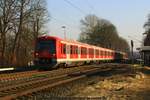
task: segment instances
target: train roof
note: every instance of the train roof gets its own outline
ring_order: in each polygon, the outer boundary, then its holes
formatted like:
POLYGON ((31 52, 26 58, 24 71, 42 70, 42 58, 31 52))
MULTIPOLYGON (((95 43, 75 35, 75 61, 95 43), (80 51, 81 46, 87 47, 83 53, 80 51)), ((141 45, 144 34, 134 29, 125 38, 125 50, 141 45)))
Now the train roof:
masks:
POLYGON ((61 42, 68 43, 76 44, 84 46, 89 46, 89 48, 92 47, 99 49, 98 48, 104 49, 108 51, 114 51, 119 53, 123 53, 124 52, 117 51, 110 49, 101 47, 88 44, 80 42, 79 41, 66 39, 67 40, 63 39, 62 39, 58 37, 53 36, 49 36, 45 35, 47 36, 41 36, 37 38, 40 39, 44 39, 48 40, 49 39, 60 40, 61 42))
POLYGON ((52 39, 57 40, 61 40, 63 39, 53 36, 49 36, 45 35, 43 36, 39 36, 38 39, 47 40, 52 39))

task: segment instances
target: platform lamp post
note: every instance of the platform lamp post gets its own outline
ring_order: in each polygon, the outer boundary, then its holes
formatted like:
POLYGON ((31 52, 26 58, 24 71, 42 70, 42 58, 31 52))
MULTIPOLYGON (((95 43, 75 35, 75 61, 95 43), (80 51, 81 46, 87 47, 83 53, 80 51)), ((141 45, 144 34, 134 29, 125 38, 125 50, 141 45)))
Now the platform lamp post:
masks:
POLYGON ((64 39, 66 39, 66 26, 62 26, 62 27, 64 31, 64 39))
POLYGON ((131 40, 131 51, 132 61, 132 65, 134 62, 134 58, 133 53, 133 49, 134 43, 133 45, 133 40, 131 40))

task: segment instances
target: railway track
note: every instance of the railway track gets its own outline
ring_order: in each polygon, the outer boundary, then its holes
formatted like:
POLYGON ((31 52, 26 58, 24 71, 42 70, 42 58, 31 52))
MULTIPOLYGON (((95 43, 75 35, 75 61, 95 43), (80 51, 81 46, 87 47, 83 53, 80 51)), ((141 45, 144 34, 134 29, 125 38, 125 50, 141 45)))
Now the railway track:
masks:
POLYGON ((9 73, 0 74, 0 80, 13 80, 21 77, 22 78, 30 76, 39 71, 35 70, 33 71, 29 71, 21 72, 11 73, 7 74, 9 73))
MULTIPOLYGON (((68 70, 72 69, 73 72, 75 69, 80 69, 89 68, 86 66, 87 67, 83 66, 79 66, 81 67, 76 67, 63 69, 48 71, 40 71, 36 70, 28 71, 20 72, 10 73, 6 73, 0 74, 0 81, 7 81, 8 82, 9 81, 21 79, 30 77, 31 76, 37 75, 41 74, 39 75, 45 74, 45 72, 46 72, 50 73, 48 72, 52 73, 54 72, 55 73, 59 73, 59 70, 61 72, 67 70, 65 69, 70 69, 68 70)), ((94 65, 90 65, 89 67, 93 66, 94 65)), ((102 65, 102 66, 106 66, 104 65, 106 64, 102 65)))
POLYGON ((30 95, 39 91, 41 91, 45 89, 54 87, 69 82, 81 79, 87 76, 87 75, 94 74, 94 73, 106 70, 110 70, 112 68, 107 68, 103 69, 101 66, 101 68, 95 67, 91 67, 87 68, 83 68, 82 70, 75 71, 73 74, 72 72, 63 74, 62 75, 58 75, 54 77, 47 77, 43 78, 22 83, 18 84, 19 85, 14 84, 6 87, 0 88, 0 99, 4 100, 8 100, 17 98, 21 96, 30 95))
MULTIPOLYGON (((110 65, 104 64, 100 65, 91 65, 78 67, 68 68, 56 70, 50 71, 36 72, 26 76, 25 78, 20 77, 19 76, 17 80, 11 80, 4 82, 0 83, 0 100, 2 99, 3 100, 15 99, 15 98, 27 96, 27 98, 30 94, 31 96, 34 95, 36 93, 38 93, 43 90, 55 87, 65 83, 81 79, 87 77, 87 75, 93 74, 98 72, 112 70, 117 67, 119 68, 119 66, 108 64, 110 65)), ((25 74, 24 72, 23 74, 25 74)))

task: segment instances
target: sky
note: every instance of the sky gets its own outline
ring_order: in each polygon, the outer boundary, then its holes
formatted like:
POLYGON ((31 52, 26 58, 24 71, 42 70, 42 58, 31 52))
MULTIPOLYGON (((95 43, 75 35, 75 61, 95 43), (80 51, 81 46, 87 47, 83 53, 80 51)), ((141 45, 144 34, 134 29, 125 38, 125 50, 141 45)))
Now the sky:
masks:
POLYGON ((47 5, 48 11, 51 17, 49 22, 47 22, 46 27, 47 32, 48 30, 48 35, 56 36, 62 38, 64 38, 64 30, 61 26, 65 26, 66 34, 67 39, 72 39, 77 40, 79 37, 81 25, 80 21, 82 18, 83 20, 86 15, 90 14, 94 14, 100 18, 104 18, 104 19, 108 20, 116 26, 119 36, 125 38, 129 43, 131 39, 134 41, 134 46, 135 48, 140 47, 143 36, 142 34, 144 31, 143 24, 147 21, 147 17, 150 12, 150 0, 47 0, 47 5), (71 4, 70 5, 67 1, 71 2, 71 4))

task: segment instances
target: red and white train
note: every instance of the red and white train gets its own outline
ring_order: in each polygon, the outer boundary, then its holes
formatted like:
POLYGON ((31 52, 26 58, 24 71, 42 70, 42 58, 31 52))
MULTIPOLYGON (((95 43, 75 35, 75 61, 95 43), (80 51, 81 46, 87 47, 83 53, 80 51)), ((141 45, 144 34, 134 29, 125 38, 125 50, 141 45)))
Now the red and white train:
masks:
POLYGON ((109 49, 95 46, 83 43, 76 41, 64 40, 57 37, 47 36, 42 36, 38 38, 36 42, 36 46, 34 55, 35 57, 35 65, 42 65, 41 67, 49 68, 50 67, 66 66, 72 66, 86 64, 84 63, 99 62, 97 63, 104 61, 119 61, 127 59, 127 54, 123 52, 116 51, 109 49))

